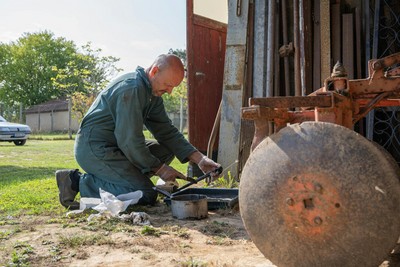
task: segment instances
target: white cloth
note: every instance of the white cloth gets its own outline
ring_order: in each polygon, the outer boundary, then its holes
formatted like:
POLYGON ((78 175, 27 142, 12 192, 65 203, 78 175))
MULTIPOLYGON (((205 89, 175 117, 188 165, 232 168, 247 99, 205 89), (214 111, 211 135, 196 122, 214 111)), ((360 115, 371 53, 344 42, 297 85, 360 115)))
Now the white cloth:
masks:
POLYGON ((99 188, 100 198, 84 198, 84 197, 80 199, 80 209, 73 211, 67 213, 67 215, 80 213, 89 208, 96 210, 101 214, 106 213, 114 217, 118 216, 119 213, 125 211, 128 206, 131 205, 137 204, 139 200, 143 195, 143 192, 140 190, 116 196, 108 192, 103 190, 99 188))

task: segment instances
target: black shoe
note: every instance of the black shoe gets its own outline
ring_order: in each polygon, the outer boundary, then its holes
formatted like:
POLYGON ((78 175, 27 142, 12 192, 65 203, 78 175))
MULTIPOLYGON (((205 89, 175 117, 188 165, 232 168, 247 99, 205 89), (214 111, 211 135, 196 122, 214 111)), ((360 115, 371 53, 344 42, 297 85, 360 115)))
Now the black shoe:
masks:
POLYGON ((77 171, 73 169, 67 169, 65 170, 59 170, 55 172, 57 183, 57 185, 59 189, 59 198, 60 202, 63 206, 72 210, 79 209, 79 204, 75 199, 76 196, 78 192, 72 189, 72 184, 71 175, 72 175, 77 171))

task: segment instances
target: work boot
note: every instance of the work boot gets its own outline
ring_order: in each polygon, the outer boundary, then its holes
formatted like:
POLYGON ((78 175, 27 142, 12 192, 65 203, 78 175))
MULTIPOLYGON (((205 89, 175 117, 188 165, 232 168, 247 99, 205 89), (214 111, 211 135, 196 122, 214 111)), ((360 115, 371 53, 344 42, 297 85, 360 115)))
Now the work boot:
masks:
POLYGON ((57 185, 59 189, 59 198, 60 202, 63 206, 72 210, 79 209, 80 204, 76 201, 74 201, 76 196, 78 192, 72 189, 72 183, 71 176, 72 176, 79 170, 67 169, 65 170, 58 170, 55 172, 57 183, 57 185))

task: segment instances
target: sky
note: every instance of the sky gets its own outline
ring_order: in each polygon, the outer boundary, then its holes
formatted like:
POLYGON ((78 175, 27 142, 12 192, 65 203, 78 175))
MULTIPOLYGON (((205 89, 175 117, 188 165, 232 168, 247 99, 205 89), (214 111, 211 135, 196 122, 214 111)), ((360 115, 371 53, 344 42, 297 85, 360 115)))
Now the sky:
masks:
POLYGON ((148 67, 159 54, 167 53, 169 49, 186 49, 186 0, 181 0, 0 0, 0 42, 7 43, 14 41, 21 37, 23 33, 33 33, 47 30, 52 32, 57 37, 63 37, 74 42, 79 47, 90 42, 93 49, 102 48, 102 56, 113 56, 121 59, 116 66, 124 69, 123 73, 134 70, 138 65, 148 67))

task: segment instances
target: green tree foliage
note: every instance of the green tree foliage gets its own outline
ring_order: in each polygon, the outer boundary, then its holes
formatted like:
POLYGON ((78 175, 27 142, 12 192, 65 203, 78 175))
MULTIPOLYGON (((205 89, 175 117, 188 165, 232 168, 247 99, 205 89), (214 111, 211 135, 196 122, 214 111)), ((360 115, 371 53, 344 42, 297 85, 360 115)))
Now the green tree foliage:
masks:
POLYGON ((106 57, 100 57, 101 49, 93 50, 90 43, 89 43, 82 47, 82 53, 76 55, 76 56, 73 60, 69 62, 65 68, 52 67, 56 73, 56 77, 52 78, 53 84, 57 86, 62 94, 72 98, 72 104, 73 116, 77 118, 80 121, 95 99, 95 97, 105 86, 109 82, 109 78, 114 76, 116 72, 120 71, 122 69, 117 69, 114 64, 118 59, 110 56, 106 57))
POLYGON ((37 104, 58 96, 61 94, 51 80, 56 74, 53 70, 53 66, 62 67, 67 65, 76 54, 76 48, 73 42, 65 40, 64 38, 55 38, 52 33, 46 31, 35 34, 26 33, 15 42, 8 44, 1 44, 0 55, 0 79, 1 83, 0 94, 1 100, 8 105, 13 105, 17 103, 22 103, 26 106, 37 104))
POLYGON ((99 57, 101 50, 92 50, 90 43, 78 49, 74 42, 61 37, 56 37, 49 30, 37 33, 26 33, 16 41, 8 44, 0 43, 0 101, 9 106, 15 105, 21 102, 25 107, 42 103, 51 99, 59 98, 65 96, 70 96, 77 92, 81 92, 84 95, 92 95, 99 91, 103 85, 108 82, 112 75, 119 70, 114 65, 119 59, 112 57, 99 57))
POLYGON ((187 91, 186 78, 184 78, 184 79, 180 85, 174 88, 172 93, 170 94, 172 95, 166 94, 165 94, 161 97, 163 97, 165 109, 169 112, 176 113, 178 113, 180 110, 181 101, 183 101, 183 109, 186 110, 187 106, 187 91))
POLYGON ((116 72, 122 70, 115 67, 114 63, 118 61, 119 59, 110 56, 106 57, 101 57, 100 54, 102 50, 101 49, 93 50, 90 42, 81 48, 81 52, 76 54, 74 58, 70 61, 62 68, 53 67, 53 71, 57 74, 52 78, 53 84, 57 86, 63 95, 70 95, 76 92, 80 92, 89 95, 95 95, 103 89, 105 85, 109 82, 109 78, 114 76, 116 72))

